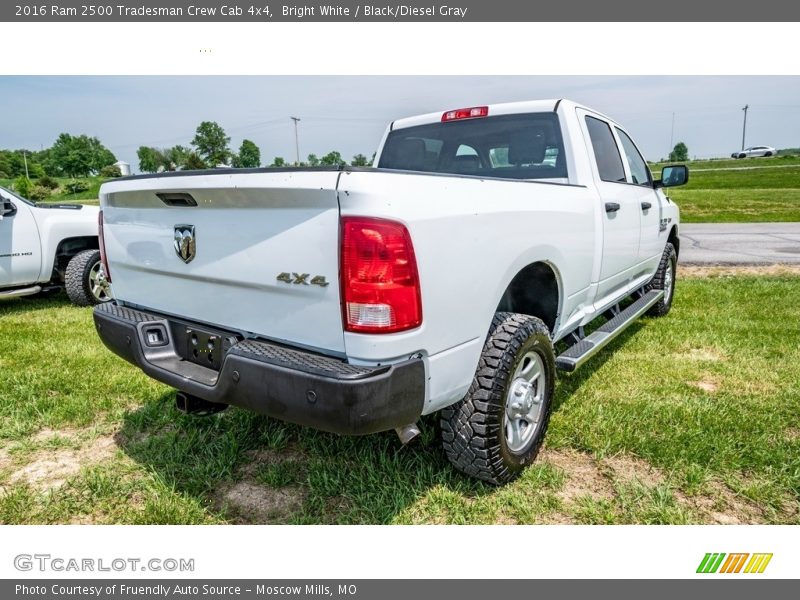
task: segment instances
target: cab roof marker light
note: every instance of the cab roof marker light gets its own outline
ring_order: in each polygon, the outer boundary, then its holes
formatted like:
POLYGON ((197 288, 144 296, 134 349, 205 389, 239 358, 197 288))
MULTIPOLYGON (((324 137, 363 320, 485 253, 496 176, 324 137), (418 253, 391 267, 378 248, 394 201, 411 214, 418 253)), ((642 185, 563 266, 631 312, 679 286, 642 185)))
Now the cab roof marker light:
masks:
POLYGON ((478 107, 462 108, 444 112, 441 119, 441 122, 445 122, 459 120, 486 117, 488 116, 488 106, 476 106, 478 107))

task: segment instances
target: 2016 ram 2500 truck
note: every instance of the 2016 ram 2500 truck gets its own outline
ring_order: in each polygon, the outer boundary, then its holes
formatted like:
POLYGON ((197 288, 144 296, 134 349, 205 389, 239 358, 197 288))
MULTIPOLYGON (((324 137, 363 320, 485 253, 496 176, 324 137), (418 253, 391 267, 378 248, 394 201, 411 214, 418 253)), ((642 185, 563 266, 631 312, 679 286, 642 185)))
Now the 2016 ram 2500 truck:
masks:
POLYGON ((101 246, 116 301, 95 308, 95 325, 106 346, 153 377, 178 389, 178 407, 190 412, 212 412, 232 404, 292 422, 342 434, 364 434, 396 429, 404 442, 415 435, 419 416, 439 411, 444 449, 454 465, 465 473, 499 485, 512 479, 535 458, 548 425, 557 368, 573 371, 641 314, 665 315, 672 304, 679 242, 678 209, 660 189, 687 181, 685 166, 666 167, 656 181, 627 131, 610 118, 569 101, 548 100, 448 110, 394 121, 387 129, 376 157, 377 168, 221 170, 124 178, 102 186, 101 246), (601 316, 607 320, 588 335, 583 328, 601 316), (557 357, 553 345, 560 340, 569 346, 557 357))

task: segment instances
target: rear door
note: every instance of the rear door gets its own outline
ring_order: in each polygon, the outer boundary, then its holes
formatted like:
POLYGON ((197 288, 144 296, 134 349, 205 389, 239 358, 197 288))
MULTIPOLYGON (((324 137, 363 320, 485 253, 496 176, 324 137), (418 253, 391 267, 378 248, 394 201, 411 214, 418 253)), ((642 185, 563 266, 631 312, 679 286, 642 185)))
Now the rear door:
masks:
POLYGON ((612 124, 600 116, 578 108, 579 118, 586 142, 591 150, 593 177, 600 196, 603 234, 603 251, 597 297, 598 302, 626 286, 638 261, 640 236, 641 189, 628 183, 628 177, 612 124))
POLYGON ((156 177, 107 183, 101 192, 106 247, 114 296, 123 302, 193 321, 336 354, 344 352, 344 345, 338 279, 339 211, 336 186, 339 174, 335 171, 287 171, 248 173, 229 171, 201 175, 156 177))
POLYGON ((41 244, 37 225, 32 212, 33 208, 23 201, 0 189, 0 201, 10 212, 0 220, 0 287, 11 287, 35 283, 39 279, 41 267, 41 244))

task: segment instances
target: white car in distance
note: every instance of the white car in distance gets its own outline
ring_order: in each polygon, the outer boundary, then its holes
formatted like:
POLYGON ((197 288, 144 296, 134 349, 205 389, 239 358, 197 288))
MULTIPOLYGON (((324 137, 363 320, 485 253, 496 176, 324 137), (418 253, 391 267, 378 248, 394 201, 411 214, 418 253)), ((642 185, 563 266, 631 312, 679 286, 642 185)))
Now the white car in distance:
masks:
POLYGON ((732 153, 730 157, 738 159, 760 157, 769 157, 774 156, 777 152, 774 147, 764 146, 756 146, 752 147, 749 147, 737 152, 732 153))

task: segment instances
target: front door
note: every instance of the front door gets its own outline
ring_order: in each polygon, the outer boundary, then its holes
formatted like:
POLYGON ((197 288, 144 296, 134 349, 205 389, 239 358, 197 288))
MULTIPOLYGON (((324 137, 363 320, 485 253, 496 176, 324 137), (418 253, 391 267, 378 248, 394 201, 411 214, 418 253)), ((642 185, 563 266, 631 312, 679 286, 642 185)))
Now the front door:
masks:
POLYGON ((1 212, 6 213, 0 221, 0 288, 18 286, 38 282, 41 266, 41 249, 38 229, 32 213, 32 206, 0 189, 0 202, 5 209, 1 212))
POLYGON ((579 109, 579 115, 587 144, 591 149, 592 167, 595 183, 600 195, 600 208, 603 230, 603 252, 596 301, 602 303, 605 298, 613 296, 621 289, 627 286, 639 256, 641 217, 641 188, 629 184, 622 156, 611 124, 598 115, 579 109))

